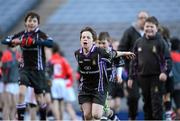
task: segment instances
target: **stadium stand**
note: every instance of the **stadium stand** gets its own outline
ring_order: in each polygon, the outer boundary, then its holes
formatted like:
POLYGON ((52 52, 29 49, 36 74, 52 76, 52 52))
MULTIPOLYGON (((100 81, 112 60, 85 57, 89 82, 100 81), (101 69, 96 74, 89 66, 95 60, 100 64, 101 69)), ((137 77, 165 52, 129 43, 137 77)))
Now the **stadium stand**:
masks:
POLYGON ((19 20, 22 18, 27 11, 32 9, 33 7, 39 3, 39 0, 17 0, 19 1, 13 0, 1 0, 0 3, 0 14, 1 18, 0 25, 0 36, 2 36, 6 34, 6 32, 10 31, 10 30, 18 21, 19 20))
POLYGON ((148 2, 144 0, 135 1, 131 0, 93 0, 89 1, 79 0, 69 0, 63 6, 56 10, 43 27, 43 29, 47 30, 54 39, 58 41, 64 51, 66 56, 72 65, 75 70, 76 66, 73 53, 79 46, 79 33, 83 26, 91 26, 95 28, 97 32, 104 31, 109 31, 112 37, 119 40, 121 36, 123 31, 135 20, 136 16, 135 16, 140 10, 144 10, 148 11, 152 15, 157 17, 161 23, 169 27, 171 31, 172 35, 179 36, 180 29, 179 31, 180 26, 178 23, 180 20, 180 11, 179 7, 180 5, 180 1, 176 0, 175 1, 167 0, 162 1, 152 0, 148 2))

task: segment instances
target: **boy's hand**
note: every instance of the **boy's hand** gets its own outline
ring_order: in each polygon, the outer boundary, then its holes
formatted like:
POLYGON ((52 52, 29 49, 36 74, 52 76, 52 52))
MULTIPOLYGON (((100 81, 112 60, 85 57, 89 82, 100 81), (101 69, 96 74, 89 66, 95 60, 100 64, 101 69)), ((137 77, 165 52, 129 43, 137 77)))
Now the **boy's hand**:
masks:
POLYGON ((122 84, 123 81, 121 77, 117 76, 116 75, 117 81, 118 84, 122 84))
POLYGON ((125 57, 128 59, 134 59, 135 58, 135 54, 131 52, 124 52, 125 57))
POLYGON ((11 41, 12 45, 17 46, 15 45, 20 45, 21 44, 21 40, 18 38, 16 38, 11 41))
POLYGON ((132 88, 133 80, 131 79, 129 79, 127 84, 129 88, 132 88))
POLYGON ((166 81, 167 79, 167 75, 165 73, 161 73, 159 76, 159 80, 162 81, 166 81))

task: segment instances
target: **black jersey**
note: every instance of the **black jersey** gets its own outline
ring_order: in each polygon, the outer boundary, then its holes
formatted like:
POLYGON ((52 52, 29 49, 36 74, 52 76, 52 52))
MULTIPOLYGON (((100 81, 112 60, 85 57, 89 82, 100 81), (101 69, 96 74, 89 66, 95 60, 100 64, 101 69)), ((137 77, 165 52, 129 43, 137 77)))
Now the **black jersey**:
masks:
MULTIPOLYGON (((116 78, 115 78, 117 74, 117 70, 116 72, 117 67, 123 66, 124 64, 124 59, 121 57, 117 57, 119 58, 113 58, 112 61, 108 61, 105 63, 104 63, 106 68, 108 80, 111 81, 115 81, 116 78)), ((112 53, 115 51, 112 47, 109 47, 107 51, 107 53, 111 54, 112 53)))
POLYGON ((80 50, 75 51, 75 56, 78 63, 79 69, 80 75, 81 73, 80 86, 80 90, 91 90, 104 91, 104 88, 107 84, 108 79, 105 65, 108 61, 110 63, 111 60, 116 57, 116 51, 111 52, 113 53, 108 53, 103 49, 99 48, 94 45, 93 45, 89 53, 86 55, 83 54, 83 49, 78 49, 80 50))
POLYGON ((17 34, 10 36, 5 39, 4 44, 7 44, 11 45, 10 41, 16 38, 21 38, 28 37, 32 38, 35 42, 35 44, 31 46, 25 46, 21 47, 22 51, 23 65, 22 69, 23 68, 34 70, 44 70, 45 68, 45 53, 44 48, 45 46, 49 47, 52 46, 52 39, 49 37, 43 32, 37 28, 35 31, 31 32, 24 31, 20 32, 17 34))
POLYGON ((140 75, 144 76, 151 75, 158 75, 162 72, 166 73, 168 74, 171 67, 169 61, 171 61, 169 51, 166 50, 168 49, 166 46, 164 41, 161 36, 157 33, 155 37, 153 37, 150 39, 148 39, 144 36, 138 39, 135 43, 134 47, 134 51, 132 51, 136 54, 136 58, 133 60, 132 61, 131 65, 132 65, 130 69, 130 74, 131 78, 136 75, 137 77, 137 73, 140 75))

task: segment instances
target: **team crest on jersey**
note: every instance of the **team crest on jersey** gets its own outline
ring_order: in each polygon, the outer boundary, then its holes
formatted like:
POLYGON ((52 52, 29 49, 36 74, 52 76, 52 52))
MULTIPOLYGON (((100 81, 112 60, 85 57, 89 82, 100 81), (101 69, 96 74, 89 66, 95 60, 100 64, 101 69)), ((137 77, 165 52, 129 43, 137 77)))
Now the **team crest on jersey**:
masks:
POLYGON ((142 50, 142 48, 140 47, 138 47, 138 52, 141 52, 142 50))
POLYGON ((152 51, 152 52, 156 53, 157 51, 156 46, 153 46, 152 51))
POLYGON ((94 59, 92 62, 93 65, 96 65, 96 61, 94 59))

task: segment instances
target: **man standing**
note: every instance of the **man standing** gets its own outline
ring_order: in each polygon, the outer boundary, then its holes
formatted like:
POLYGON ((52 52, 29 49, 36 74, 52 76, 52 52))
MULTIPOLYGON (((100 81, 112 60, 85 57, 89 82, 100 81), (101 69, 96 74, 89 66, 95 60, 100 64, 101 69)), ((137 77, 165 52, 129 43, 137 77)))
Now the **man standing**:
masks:
MULTIPOLYGON (((120 41, 119 50, 122 51, 132 51, 134 43, 138 38, 143 36, 144 34, 143 30, 145 22, 145 21, 148 17, 149 16, 147 12, 145 11, 140 11, 137 16, 137 20, 136 23, 135 23, 126 30, 125 31, 120 41)), ((128 116, 130 120, 135 120, 137 115, 138 107, 138 101, 140 96, 139 93, 139 89, 137 81, 134 82, 136 83, 133 83, 132 88, 128 88, 127 86, 128 95, 127 99, 128 109, 128 116)), ((126 60, 125 63, 125 68, 127 71, 128 73, 129 69, 129 60, 126 60)), ((128 81, 128 83, 132 83, 131 81, 128 81)))

